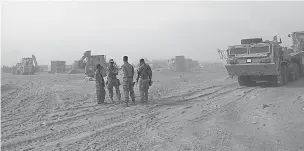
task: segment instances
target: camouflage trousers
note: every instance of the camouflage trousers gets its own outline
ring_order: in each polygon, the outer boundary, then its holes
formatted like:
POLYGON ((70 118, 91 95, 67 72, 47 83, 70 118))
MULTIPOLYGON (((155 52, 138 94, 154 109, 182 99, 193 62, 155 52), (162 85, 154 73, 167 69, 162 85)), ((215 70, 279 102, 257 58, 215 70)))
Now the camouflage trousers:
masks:
POLYGON ((140 98, 141 102, 146 102, 148 101, 148 97, 149 81, 151 80, 147 79, 140 79, 139 84, 140 98))
POLYGON ((129 102, 129 94, 133 102, 135 101, 135 95, 133 87, 133 78, 129 78, 127 79, 123 79, 123 86, 124 94, 124 98, 126 102, 129 102))
POLYGON ((109 92, 109 96, 112 100, 113 98, 113 87, 115 87, 116 93, 117 98, 120 100, 121 98, 121 94, 119 88, 120 84, 118 80, 119 79, 108 79, 107 88, 109 92))
POLYGON ((106 94, 104 86, 102 84, 98 83, 96 83, 96 92, 98 103, 98 104, 103 103, 104 103, 105 99, 105 92, 106 94))

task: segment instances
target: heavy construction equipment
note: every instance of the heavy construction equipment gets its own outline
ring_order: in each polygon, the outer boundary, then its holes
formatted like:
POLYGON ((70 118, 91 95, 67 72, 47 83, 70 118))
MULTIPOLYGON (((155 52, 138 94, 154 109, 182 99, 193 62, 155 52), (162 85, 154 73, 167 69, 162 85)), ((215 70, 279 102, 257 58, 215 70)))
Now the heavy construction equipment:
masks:
POLYGON ((70 74, 84 73, 85 71, 85 62, 83 61, 76 60, 72 65, 72 69, 67 72, 70 74))
POLYGON ((106 61, 106 56, 104 55, 91 55, 91 51, 86 51, 83 53, 83 57, 78 61, 75 61, 74 66, 73 64, 73 69, 69 72, 70 74, 75 73, 79 68, 83 68, 84 66, 84 72, 87 76, 92 78, 94 77, 94 73, 96 69, 96 65, 99 64, 103 67, 102 74, 105 78, 106 74, 106 69, 108 65, 106 61))
POLYGON ((297 32, 293 32, 293 33, 288 35, 288 37, 291 37, 292 39, 292 45, 291 47, 294 52, 299 52, 304 51, 304 31, 299 31, 297 32))
POLYGON ((33 54, 31 58, 27 57, 29 58, 22 58, 20 62, 16 64, 17 65, 13 67, 13 72, 12 72, 13 74, 22 75, 32 75, 39 70, 39 68, 38 64, 36 60, 36 58, 33 54))
POLYGON ((13 74, 16 75, 14 74, 20 75, 20 71, 19 68, 21 64, 22 63, 17 63, 16 65, 12 67, 12 74, 13 74))
POLYGON ((281 46, 282 41, 278 42, 277 37, 275 35, 273 41, 264 41, 260 38, 242 39, 240 45, 235 45, 231 46, 226 50, 217 50, 221 56, 221 58, 226 59, 227 65, 226 63, 225 67, 227 71, 230 76, 237 76, 239 85, 244 86, 251 86, 258 82, 267 82, 275 86, 281 86, 285 84, 289 81, 294 81, 300 78, 299 77, 304 75, 304 52, 302 48, 303 45, 299 44, 301 41, 301 36, 304 32, 294 32, 292 38, 294 44, 291 49, 281 46), (223 56, 226 54, 228 56, 223 56))

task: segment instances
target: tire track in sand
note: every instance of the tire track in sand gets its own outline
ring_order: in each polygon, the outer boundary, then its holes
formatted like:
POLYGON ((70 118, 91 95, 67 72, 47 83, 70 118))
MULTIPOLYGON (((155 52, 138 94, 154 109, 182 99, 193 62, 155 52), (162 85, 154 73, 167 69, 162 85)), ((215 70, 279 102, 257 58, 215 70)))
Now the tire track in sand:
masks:
MULTIPOLYGON (((234 92, 235 89, 243 91, 242 95, 240 95, 236 98, 232 100, 227 100, 227 104, 226 102, 223 106, 216 107, 212 105, 207 105, 211 103, 204 104, 206 108, 211 108, 207 110, 202 110, 198 117, 191 119, 186 120, 184 124, 182 124, 179 126, 171 125, 167 125, 167 123, 164 124, 166 125, 161 124, 160 123, 158 127, 161 125, 164 129, 162 132, 158 132, 156 135, 161 138, 162 141, 157 144, 157 146, 165 146, 169 144, 171 145, 169 146, 174 146, 178 145, 173 143, 173 138, 175 138, 177 133, 183 132, 183 129, 190 127, 202 122, 206 122, 210 119, 215 116, 222 111, 224 111, 235 105, 238 101, 242 100, 247 97, 250 97, 247 95, 261 91, 263 91, 258 88, 239 87, 226 90, 227 89, 222 92, 212 94, 214 95, 206 99, 207 101, 212 102, 216 102, 215 98, 221 97, 225 94, 230 94, 228 93, 234 92), (216 95, 219 94, 221 95, 216 95)), ((222 129, 219 126, 218 128, 210 127, 212 130, 212 132, 207 132, 214 141, 212 141, 213 145, 212 147, 212 144, 205 146, 194 146, 190 144, 186 145, 182 145, 178 147, 180 148, 189 149, 201 148, 212 149, 218 148, 216 149, 228 149, 229 147, 230 140, 232 135, 231 134, 228 130, 222 129)), ((206 138, 206 136, 203 137, 206 138)))
MULTIPOLYGON (((217 112, 225 110, 239 101, 244 98, 249 94, 259 89, 256 87, 254 88, 242 87, 239 89, 245 90, 247 90, 242 92, 245 92, 236 99, 232 101, 230 101, 224 105, 219 107, 216 107, 215 109, 207 111, 205 110, 202 115, 203 115, 203 116, 196 118, 193 120, 191 121, 194 122, 200 121, 204 119, 205 119, 211 115, 215 115, 217 112)), ((213 97, 207 100, 211 100, 219 96, 214 96, 216 97, 213 97)), ((232 92, 231 90, 230 92, 232 92)))
MULTIPOLYGON (((87 149, 93 146, 94 146, 94 150, 104 150, 117 149, 121 148, 122 149, 126 149, 129 147, 131 147, 127 145, 133 142, 139 141, 139 138, 142 133, 139 132, 139 130, 135 130, 133 129, 129 126, 125 126, 126 128, 127 129, 119 130, 115 130, 111 129, 111 136, 108 136, 104 135, 102 132, 97 134, 94 134, 93 138, 89 139, 86 144, 83 144, 83 146, 87 146, 89 147, 85 149, 87 149), (98 136, 104 136, 102 137, 103 139, 98 141, 96 140, 99 139, 98 136), (117 136, 113 138, 113 135, 117 136), (104 140, 104 138, 108 138, 108 139, 104 140), (108 137, 112 138, 110 140, 108 137), (130 131, 127 130, 131 129, 130 130, 130 131), (91 143, 91 145, 88 144, 91 143), (98 144, 100 145, 95 145, 98 144)), ((70 144, 65 146, 65 149, 74 150, 76 150, 80 148, 82 143, 82 141, 78 141, 74 143, 72 143, 70 144)), ((133 128, 137 127, 144 127, 144 124, 146 123, 136 122, 131 122, 139 125, 133 127, 133 128)), ((158 113, 160 113, 152 109, 149 110, 158 113)), ((140 121, 144 121, 142 118, 140 121)), ((251 90, 247 91, 250 92, 250 91, 251 90)), ((233 91, 228 91, 231 92, 233 91)), ((221 93, 224 94, 226 93, 221 93)))
MULTIPOLYGON (((121 136, 120 137, 111 141, 110 144, 105 142, 101 144, 98 142, 99 145, 93 144, 95 150, 110 150, 116 148, 114 149, 130 150, 134 150, 139 148, 143 150, 148 150, 152 148, 154 146, 158 144, 161 144, 164 140, 168 141, 175 135, 171 135, 170 138, 163 138, 158 136, 159 140, 154 140, 156 139, 152 138, 143 142, 140 141, 141 136, 144 134, 140 133, 135 133, 139 131, 132 131, 128 134, 126 131, 125 135, 130 135, 125 137, 122 132, 119 136, 121 136), (145 144, 146 141, 149 141, 150 144, 145 144), (141 142, 140 146, 138 146, 138 142, 141 142), (122 138, 131 138, 129 139, 120 139, 122 138), (114 144, 121 144, 119 145, 112 145, 114 144), (137 144, 136 148, 133 146, 137 144), (158 141, 161 140, 163 141, 158 141)), ((215 96, 210 97, 209 100, 213 99, 214 98, 219 97, 225 94, 230 93, 236 90, 240 89, 245 90, 244 95, 239 97, 238 99, 242 99, 244 97, 248 94, 255 90, 255 87, 254 89, 250 89, 243 87, 239 87, 231 89, 230 86, 232 85, 228 85, 228 86, 219 90, 215 91, 215 93, 211 93, 215 96)), ((223 135, 223 137, 218 137, 219 143, 218 141, 218 145, 223 144, 225 144, 220 142, 221 140, 223 141, 225 140, 224 136, 230 136, 228 132, 224 132, 220 133, 215 133, 218 135, 223 135)), ((156 125, 155 129, 157 129, 157 127, 161 124, 155 124, 157 123, 157 119, 153 121, 156 122, 152 125, 156 125)), ((172 130, 170 131, 175 133, 173 134, 176 134, 177 130, 172 130)), ((160 114, 159 110, 154 112, 160 114)))
MULTIPOLYGON (((130 110, 129 113, 125 114, 116 113, 112 114, 110 112, 109 117, 104 116, 102 117, 106 119, 105 120, 96 122, 91 124, 87 124, 67 129, 57 132, 52 132, 52 133, 31 139, 24 140, 22 141, 18 141, 18 140, 14 142, 5 144, 2 147, 2 149, 9 149, 19 147, 26 147, 30 145, 31 146, 37 146, 43 144, 52 144, 52 142, 56 142, 58 140, 63 138, 70 137, 71 139, 72 136, 81 135, 91 131, 93 129, 99 129, 111 124, 120 122, 125 121, 128 117, 140 114, 142 115, 145 112, 151 111, 152 108, 148 110, 130 110)), ((131 119, 132 123, 138 123, 138 121, 132 121, 131 119)), ((127 113, 125 112, 127 111, 123 112, 121 113, 127 113)), ((95 136, 95 131, 93 135, 95 136)), ((118 127, 120 127, 119 124, 118 127)))
POLYGON ((179 96, 173 97, 169 97, 170 99, 166 98, 160 100, 154 101, 160 104, 165 104, 167 105, 172 104, 176 105, 191 101, 197 101, 198 99, 205 98, 210 99, 221 96, 236 90, 243 89, 242 87, 238 87, 231 89, 232 86, 236 84, 235 83, 231 83, 233 84, 223 85, 213 86, 198 90, 189 94, 184 94, 179 96), (210 91, 211 92, 206 92, 206 91, 210 91), (171 98, 176 98, 174 99, 171 98))

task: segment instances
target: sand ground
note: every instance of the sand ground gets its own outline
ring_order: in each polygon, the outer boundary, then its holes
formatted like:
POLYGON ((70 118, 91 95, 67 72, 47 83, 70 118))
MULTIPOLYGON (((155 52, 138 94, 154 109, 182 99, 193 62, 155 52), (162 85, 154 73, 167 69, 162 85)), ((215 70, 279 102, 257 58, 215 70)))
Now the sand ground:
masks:
MULTIPOLYGON (((137 85, 135 89, 136 95, 136 104, 126 108, 124 104, 118 104, 96 105, 95 87, 93 81, 86 81, 83 74, 72 75, 66 74, 53 74, 41 73, 31 76, 19 76, 8 74, 2 74, 1 81, 1 150, 32 150, 36 151, 45 150, 68 150, 72 151, 83 150, 102 150, 106 151, 117 150, 144 151, 142 150, 169 151, 189 150, 214 151, 243 151, 247 150, 254 151, 295 151, 304 150, 304 78, 279 88, 261 86, 247 87, 242 87, 238 85, 235 79, 227 79, 227 73, 223 67, 215 66, 209 66, 200 71, 183 73, 177 73, 164 69, 153 72, 154 83, 150 90, 149 103, 145 105, 139 103, 139 95, 137 85)), ((122 86, 120 88, 122 94, 122 86)))

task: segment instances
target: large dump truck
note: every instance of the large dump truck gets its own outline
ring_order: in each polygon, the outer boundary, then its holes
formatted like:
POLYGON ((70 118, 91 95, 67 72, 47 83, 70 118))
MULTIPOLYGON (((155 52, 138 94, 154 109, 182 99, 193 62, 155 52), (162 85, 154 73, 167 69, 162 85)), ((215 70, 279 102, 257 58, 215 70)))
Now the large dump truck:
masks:
POLYGON ((251 86, 260 81, 267 82, 274 86, 281 86, 285 84, 289 81, 295 81, 300 77, 304 75, 304 51, 299 48, 300 44, 298 44, 301 40, 297 37, 293 35, 294 46, 290 49, 281 46, 281 38, 279 43, 276 35, 272 41, 264 41, 260 38, 242 39, 241 44, 232 46, 225 50, 227 55, 226 59, 227 63, 225 67, 227 71, 230 76, 237 76, 239 85, 244 86, 251 86))
POLYGON ((30 57, 26 58, 22 58, 20 62, 16 64, 17 65, 13 67, 13 72, 11 73, 15 74, 20 75, 18 74, 25 75, 32 75, 39 70, 39 68, 38 64, 36 60, 36 58, 33 54, 31 58, 30 57))

